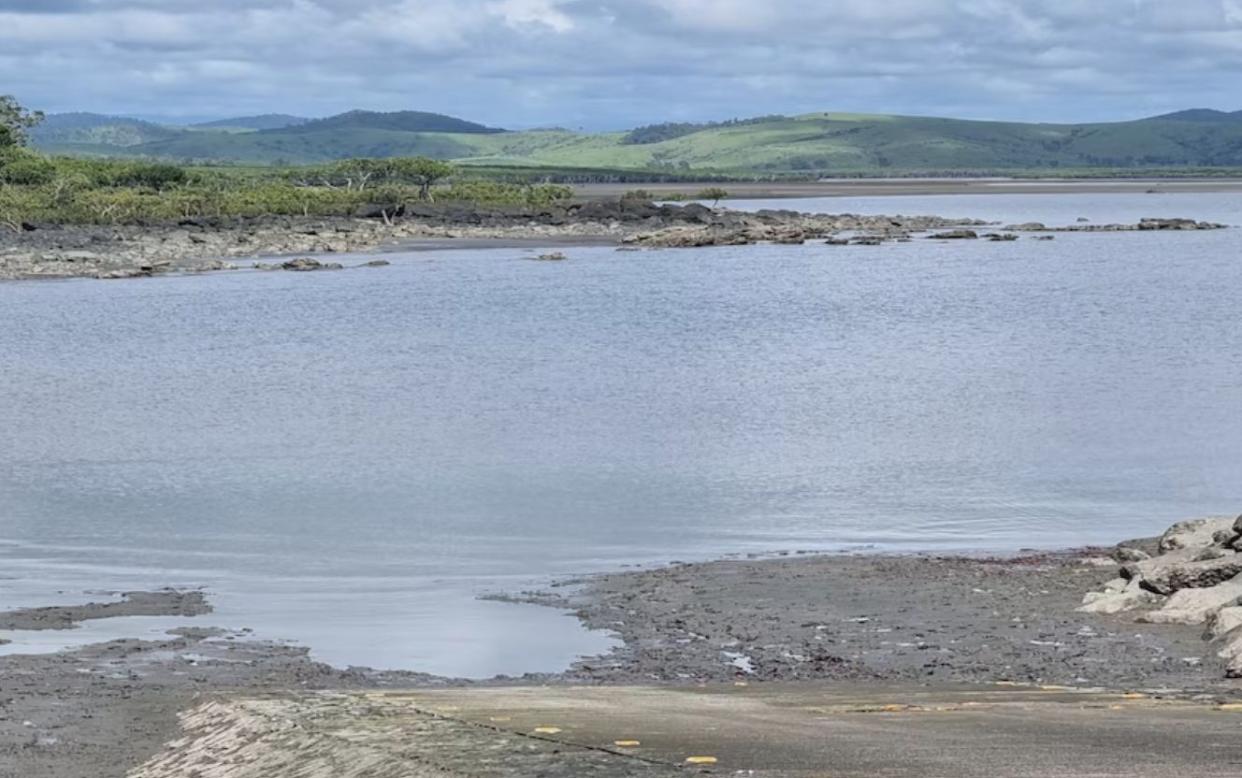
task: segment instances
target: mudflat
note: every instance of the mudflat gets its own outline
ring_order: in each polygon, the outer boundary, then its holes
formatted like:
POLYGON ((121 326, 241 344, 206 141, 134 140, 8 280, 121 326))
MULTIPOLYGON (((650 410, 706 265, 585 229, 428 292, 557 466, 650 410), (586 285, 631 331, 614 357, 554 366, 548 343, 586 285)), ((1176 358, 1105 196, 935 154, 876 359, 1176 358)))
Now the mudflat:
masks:
MULTIPOLYGON (((952 696, 965 686, 1009 691, 1099 689, 1108 699, 1073 698, 1074 732, 1098 731, 1111 750, 1091 751, 1093 760, 1119 759, 1126 748, 1175 749, 1149 771, 1126 763, 1127 775, 1167 775, 1194 763, 1205 744, 1177 744, 1180 717, 1213 722, 1191 738, 1217 738, 1216 721, 1242 699, 1242 682, 1227 679, 1200 626, 1136 623, 1132 615, 1080 613, 1083 595, 1117 577, 1121 566, 1100 549, 984 558, 949 556, 792 556, 679 565, 561 582, 549 590, 504 596, 575 610, 587 625, 619 634, 625 644, 606 656, 583 659, 563 673, 474 683, 410 673, 334 669, 314 661, 303 648, 252 641, 244 634, 215 628, 205 613, 201 629, 179 630, 161 642, 125 640, 54 655, 0 657, 0 776, 75 778, 120 776, 163 753, 141 777, 171 775, 163 744, 179 736, 178 712, 195 710, 209 718, 187 720, 190 730, 217 715, 234 722, 240 700, 285 700, 289 719, 313 713, 298 696, 314 689, 337 692, 552 687, 547 699, 585 705, 592 697, 568 690, 573 686, 698 688, 697 694, 745 689, 767 696, 760 704, 781 706, 782 695, 849 690, 851 706, 959 706, 971 700, 952 696), (1177 701, 1178 709, 1157 706, 1121 721, 1110 707, 1138 699, 1177 701), (1138 733, 1156 728, 1162 735, 1139 743, 1138 733)), ((939 748, 1003 750, 1023 727, 1023 708, 1004 708, 1014 732, 983 737, 961 716, 942 732, 931 718, 911 723, 926 741, 911 753, 939 748)), ((560 771, 581 763, 550 758, 546 741, 533 742, 499 722, 485 732, 431 723, 449 743, 461 737, 505 765, 511 749, 531 746, 560 771)), ((843 738, 871 757, 905 724, 857 729, 883 720, 845 717, 844 733, 826 729, 816 737, 843 738)), ((463 763, 406 750, 417 775, 524 775, 519 772, 472 772, 463 763)), ((28 611, 0 615, 0 623, 64 627, 66 619, 106 612, 97 607, 44 610, 48 617, 31 621, 28 611)), ((129 596, 149 613, 179 613, 198 600, 163 595, 129 596)), ((1063 736, 1060 708, 1038 707, 1049 738, 1063 736)), ((369 710, 365 698, 347 697, 324 715, 369 710)), ((678 725, 702 732, 713 702, 695 697, 698 724, 678 725)), ((829 703, 822 700, 796 714, 807 728, 822 720, 806 711, 829 703)), ((672 769, 665 755, 641 769, 672 769)), ((604 764, 599 775, 641 775, 645 772, 617 772, 604 764)), ((754 753, 771 753, 782 740, 769 740, 754 753)), ((884 762, 858 757, 855 763, 871 770, 884 762)), ((914 716, 912 711, 880 709, 882 715, 914 716)))

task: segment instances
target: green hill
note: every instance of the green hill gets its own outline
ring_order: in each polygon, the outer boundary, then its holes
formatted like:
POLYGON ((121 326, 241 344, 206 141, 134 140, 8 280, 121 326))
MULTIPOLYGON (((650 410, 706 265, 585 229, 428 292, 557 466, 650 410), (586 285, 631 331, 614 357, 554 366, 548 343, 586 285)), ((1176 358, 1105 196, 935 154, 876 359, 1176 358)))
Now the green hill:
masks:
MULTIPOLYGON (((849 173, 968 172, 1102 168, 1141 170, 1159 168, 1242 167, 1242 113, 1194 110, 1134 121, 1090 124, 1033 124, 900 116, 817 113, 794 117, 772 116, 718 123, 653 125, 619 133, 578 133, 562 130, 509 132, 442 115, 415 112, 381 113, 357 111, 300 124, 241 132, 180 130, 152 125, 145 138, 130 124, 84 128, 74 138, 96 150, 114 140, 108 154, 169 159, 250 163, 310 163, 352 157, 429 156, 470 165, 754 173, 849 173)), ((36 136, 36 143, 53 151, 66 149, 60 135, 49 144, 45 126, 36 136)))
POLYGON ((218 130, 238 132, 281 129, 304 124, 313 120, 307 118, 281 114, 266 114, 262 115, 231 118, 193 124, 189 129, 202 130, 218 130))
POLYGON ((50 114, 31 134, 32 141, 39 147, 51 152, 72 154, 78 152, 106 154, 177 136, 180 130, 136 119, 87 113, 50 114))

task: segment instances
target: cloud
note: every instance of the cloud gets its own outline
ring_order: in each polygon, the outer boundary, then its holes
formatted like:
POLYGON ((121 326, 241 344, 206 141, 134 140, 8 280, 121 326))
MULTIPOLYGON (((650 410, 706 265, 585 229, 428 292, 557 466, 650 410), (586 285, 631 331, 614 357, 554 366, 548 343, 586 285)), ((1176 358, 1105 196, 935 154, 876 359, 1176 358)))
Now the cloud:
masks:
POLYGON ((1042 120, 1088 120, 1124 118, 1193 106, 1242 109, 1236 86, 1242 66, 1242 0, 936 0, 430 0, 0 0, 0 92, 16 92, 25 103, 46 109, 203 116, 275 111, 320 115, 353 108, 437 110, 504 126, 560 125, 605 128, 655 121, 839 110, 1042 120))

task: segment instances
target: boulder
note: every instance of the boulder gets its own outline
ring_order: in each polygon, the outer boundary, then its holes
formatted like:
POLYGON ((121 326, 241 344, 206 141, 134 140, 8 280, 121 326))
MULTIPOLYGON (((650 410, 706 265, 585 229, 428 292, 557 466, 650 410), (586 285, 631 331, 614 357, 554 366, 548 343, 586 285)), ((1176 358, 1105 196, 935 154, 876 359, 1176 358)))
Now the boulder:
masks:
POLYGON ((1148 612, 1139 616, 1138 621, 1143 623, 1158 624, 1180 624, 1193 625, 1205 623, 1210 616, 1225 608, 1234 606, 1242 601, 1242 573, 1226 582, 1210 588, 1188 588, 1180 590, 1173 594, 1160 610, 1148 612))
POLYGON ((1152 593, 1143 589, 1137 580, 1126 582, 1121 578, 1106 585, 1104 592, 1089 592, 1084 599, 1084 604, 1078 610, 1085 613, 1104 614, 1114 614, 1135 609, 1158 601, 1158 597, 1152 593))
POLYGON ((1242 655, 1239 655, 1231 660, 1226 667, 1226 677, 1232 679, 1242 679, 1242 655))
MULTIPOLYGON (((1222 551, 1223 557, 1165 565, 1144 575, 1139 579, 1143 587, 1158 594, 1169 595, 1185 589, 1202 589, 1214 587, 1234 578, 1242 573, 1242 554, 1222 551)), ((1194 551, 1196 560, 1203 554, 1203 550, 1194 551)), ((1151 561, 1159 561, 1172 555, 1167 555, 1151 561)))
POLYGON ((1112 554, 1113 559, 1120 563, 1133 563, 1145 561, 1151 559, 1151 555, 1141 549, 1128 546, 1120 546, 1112 554))
POLYGON ((978 233, 972 230, 964 229, 936 233, 928 236, 929 239, 948 240, 972 240, 980 238, 978 233))
POLYGON ((324 263, 311 258, 299 258, 284 262, 279 266, 284 270, 298 272, 303 272, 327 270, 336 270, 343 269, 342 265, 338 263, 324 263))
POLYGON ((1175 218, 1144 218, 1139 222, 1138 229, 1143 231, 1164 230, 1202 230, 1223 229, 1224 225, 1205 222, 1199 222, 1193 219, 1175 218))
POLYGON ((1235 519, 1230 518, 1213 517, 1177 523, 1161 536, 1159 546, 1161 552, 1165 552, 1188 548, 1205 548, 1218 544, 1214 536, 1219 532, 1229 532, 1235 534, 1235 519))
MULTIPOLYGON (((1242 628, 1242 606, 1230 606, 1220 610, 1210 616, 1207 623, 1208 631, 1207 639, 1221 639, 1242 628)), ((1238 637, 1242 637, 1242 632, 1238 632, 1238 637)))

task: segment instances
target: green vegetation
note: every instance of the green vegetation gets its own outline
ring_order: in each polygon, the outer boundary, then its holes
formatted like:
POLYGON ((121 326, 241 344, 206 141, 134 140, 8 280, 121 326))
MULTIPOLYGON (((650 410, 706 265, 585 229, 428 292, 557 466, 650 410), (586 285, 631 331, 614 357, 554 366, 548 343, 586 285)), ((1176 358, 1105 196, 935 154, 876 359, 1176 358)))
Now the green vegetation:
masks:
POLYGON ((702 190, 698 194, 697 199, 702 200, 711 200, 714 208, 722 200, 729 196, 728 190, 718 187, 711 187, 702 190))
POLYGON ((557 129, 509 132, 437 114, 354 112, 299 124, 295 117, 225 120, 216 128, 173 128, 85 115, 55 116, 32 134, 36 146, 51 153, 152 159, 188 163, 291 166, 324 163, 353 158, 424 157, 475 169, 479 175, 514 180, 596 181, 715 180, 780 177, 1022 174, 1043 176, 1107 171, 1128 174, 1196 169, 1235 171, 1242 166, 1242 114, 1195 110, 1137 121, 1094 124, 1029 124, 916 117, 821 113, 792 117, 770 116, 716 123, 652 125, 621 133, 578 133, 557 129))
POLYGON ((239 170, 187 167, 157 163, 43 157, 24 149, 10 148, 0 154, 0 226, 19 231, 24 223, 127 224, 173 221, 196 218, 249 218, 269 216, 329 216, 376 215, 388 219, 410 205, 421 202, 466 202, 477 205, 542 207, 568 200, 573 195, 569 187, 547 184, 528 185, 476 179, 460 175, 446 163, 426 159, 356 160, 320 168, 239 170))
POLYGON ((228 168, 178 165, 165 162, 47 156, 22 147, 28 130, 37 124, 41 116, 27 112, 11 98, 0 98, 0 226, 19 232, 27 225, 40 223, 93 224, 137 224, 199 218, 234 218, 276 216, 319 216, 378 215, 387 220, 411 204, 438 200, 502 206, 545 206, 570 199, 573 191, 564 186, 484 180, 465 174, 446 162, 425 158, 350 159, 328 165, 293 168, 228 168))
POLYGON ((31 112, 22 107, 13 96, 0 95, 0 150, 13 146, 22 146, 27 142, 29 129, 43 121, 44 115, 40 112, 31 112))

